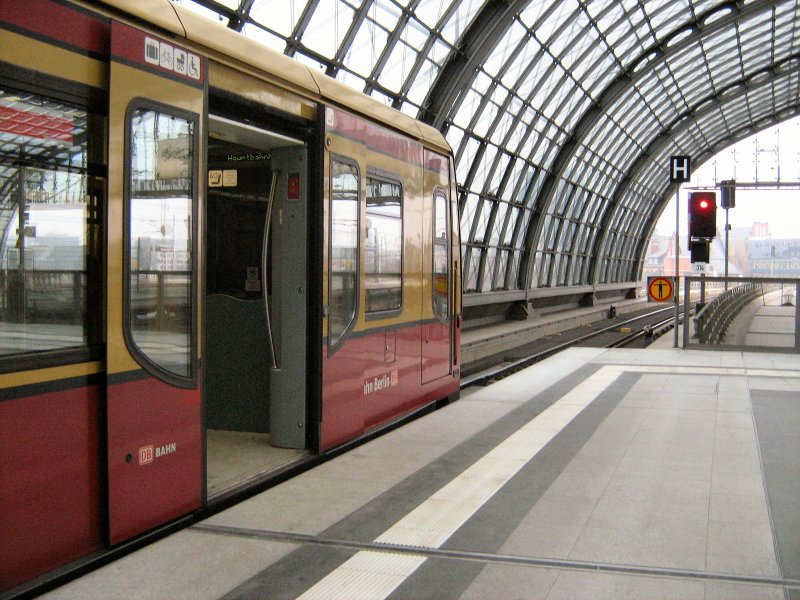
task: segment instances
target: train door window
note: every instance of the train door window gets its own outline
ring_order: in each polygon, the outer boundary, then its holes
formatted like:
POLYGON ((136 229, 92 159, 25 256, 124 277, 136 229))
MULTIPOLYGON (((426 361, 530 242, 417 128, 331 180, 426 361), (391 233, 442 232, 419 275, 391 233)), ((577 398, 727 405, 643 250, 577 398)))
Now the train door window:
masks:
POLYGON ((192 347, 194 314, 193 289, 194 237, 193 233, 194 193, 193 179, 196 172, 196 117, 171 110, 140 106, 129 109, 128 200, 125 213, 126 255, 126 339, 132 353, 140 363, 161 378, 177 385, 190 385, 193 372, 192 347))
POLYGON ((432 287, 433 301, 433 308, 436 318, 442 321, 447 321, 449 313, 449 271, 448 267, 450 242, 449 241, 448 204, 445 194, 438 190, 434 196, 434 212, 433 259, 433 283, 432 287))
POLYGON ((359 175, 357 166, 353 163, 338 159, 332 159, 331 166, 330 246, 329 313, 329 345, 332 350, 343 338, 354 322, 357 310, 358 292, 357 280, 358 258, 359 175))
POLYGON ((101 301, 87 290, 95 290, 99 256, 96 241, 97 210, 102 188, 101 179, 89 174, 91 163, 103 165, 102 149, 94 144, 98 137, 90 128, 104 129, 103 118, 86 110, 34 94, 0 88, 0 356, 84 347, 100 341, 101 329, 95 317, 102 310, 101 301))
POLYGON ((365 270, 365 310, 368 318, 386 316, 386 313, 399 311, 402 303, 403 225, 402 186, 398 182, 375 176, 368 176, 366 182, 366 211, 365 270))

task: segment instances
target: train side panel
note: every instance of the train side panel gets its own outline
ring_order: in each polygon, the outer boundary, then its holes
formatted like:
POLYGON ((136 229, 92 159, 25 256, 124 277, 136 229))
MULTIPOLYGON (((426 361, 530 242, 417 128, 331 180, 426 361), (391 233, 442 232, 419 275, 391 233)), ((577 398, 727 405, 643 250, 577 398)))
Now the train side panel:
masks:
POLYGON ((0 513, 0 590, 12 587, 98 549, 103 545, 103 512, 101 498, 100 422, 102 390, 99 385, 93 384, 0 401, 0 494, 4 506, 0 513))
MULTIPOLYGON (((424 160, 427 152, 421 144, 409 138, 339 110, 327 108, 326 193, 326 258, 324 322, 322 448, 331 448, 434 401, 456 393, 459 381, 453 375, 452 303, 446 305, 438 320, 434 315, 434 208, 438 193, 440 210, 449 213, 449 158, 433 153, 427 166, 424 160), (397 273, 394 259, 378 257, 379 248, 402 248, 402 273, 397 273), (391 234, 402 227, 401 245, 391 242, 391 234), (390 213, 389 206, 395 202, 402 205, 400 212, 390 213), (385 222, 383 244, 380 228, 375 226, 378 220, 385 222), (379 194, 397 194, 400 200, 388 200, 379 194), (387 222, 401 213, 402 225, 387 222), (358 208, 349 212, 348 204, 357 202, 358 208), (342 233, 349 226, 353 240, 342 233), (391 296, 384 302, 381 295, 391 296)), ((439 259, 439 276, 445 278, 439 293, 451 294, 451 262, 439 259)))
POLYGON ((0 592, 98 550, 105 545, 104 471, 103 448, 104 388, 103 365, 100 361, 102 337, 102 290, 96 277, 102 262, 102 239, 96 220, 102 209, 105 144, 102 139, 108 71, 109 21, 99 15, 61 3, 37 0, 0 3, 0 131, 6 156, 0 163, 2 263, 0 279, 0 371, 0 592), (21 206, 26 214, 25 227, 18 227, 21 206), (69 217, 76 214, 94 217, 77 221, 69 217))
POLYGON ((206 60, 179 45, 120 22, 112 21, 109 146, 114 155, 109 168, 107 259, 106 355, 108 376, 107 415, 109 534, 113 545, 202 506, 202 402, 197 358, 202 331, 200 321, 198 217, 205 176, 200 176, 204 129, 206 60))

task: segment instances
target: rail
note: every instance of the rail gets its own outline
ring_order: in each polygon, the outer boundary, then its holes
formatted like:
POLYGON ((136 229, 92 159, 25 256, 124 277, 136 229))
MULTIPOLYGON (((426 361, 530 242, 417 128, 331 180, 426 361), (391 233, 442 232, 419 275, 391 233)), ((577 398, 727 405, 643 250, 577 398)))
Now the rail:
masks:
POLYGON ((698 339, 701 344, 719 344, 724 338, 733 319, 741 312, 742 308, 764 293, 763 283, 746 282, 724 292, 703 307, 693 318, 698 339))
MULTIPOLYGON (((695 327, 694 336, 690 331, 689 319, 684 321, 682 348, 742 350, 766 352, 789 352, 800 353, 800 307, 797 302, 800 292, 800 279, 780 278, 732 278, 691 276, 685 278, 684 290, 700 291, 701 303, 693 320, 695 327), (706 304, 703 300, 709 287, 718 286, 722 281, 727 289, 706 304)), ((684 296, 684 308, 688 308, 690 300, 684 296)))
MULTIPOLYGON (((490 384, 569 348, 613 330, 619 330, 622 326, 657 315, 674 311, 671 307, 658 309, 646 314, 637 316, 568 340, 511 362, 504 362, 470 375, 462 375, 461 382, 461 390, 476 385, 481 386, 490 384)), ((637 338, 647 334, 642 330, 623 337, 623 338, 604 347, 618 347, 628 343, 637 338)), ((650 325, 652 330, 668 327, 670 323, 674 323, 675 318, 671 317, 650 325)))

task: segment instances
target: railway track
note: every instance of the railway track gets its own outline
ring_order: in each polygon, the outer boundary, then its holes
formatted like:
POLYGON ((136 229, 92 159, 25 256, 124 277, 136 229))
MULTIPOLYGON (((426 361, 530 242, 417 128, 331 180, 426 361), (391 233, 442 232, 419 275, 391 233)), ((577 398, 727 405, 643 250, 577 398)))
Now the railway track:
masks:
POLYGON ((632 346, 638 342, 644 347, 646 336, 657 337, 674 327, 674 306, 653 310, 649 310, 626 319, 611 319, 612 323, 606 326, 598 328, 592 326, 575 328, 554 336, 550 336, 496 356, 495 364, 474 373, 469 373, 469 365, 465 365, 466 374, 462 374, 461 389, 477 385, 483 386, 508 376, 533 364, 556 354, 561 351, 574 346, 619 348, 632 346))

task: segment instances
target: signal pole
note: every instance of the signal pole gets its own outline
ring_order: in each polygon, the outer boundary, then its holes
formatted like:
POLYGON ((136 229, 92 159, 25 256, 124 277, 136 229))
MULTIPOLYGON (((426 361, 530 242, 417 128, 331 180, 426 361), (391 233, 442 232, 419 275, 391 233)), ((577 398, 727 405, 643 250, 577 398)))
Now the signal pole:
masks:
POLYGON ((679 193, 680 187, 679 181, 676 187, 676 195, 675 202, 676 210, 675 233, 675 277, 674 310, 674 342, 673 347, 678 349, 679 341, 679 306, 680 284, 679 253, 680 248, 679 239, 679 225, 680 203, 679 193))
POLYGON ((725 290, 727 291, 729 283, 729 233, 730 229, 729 218, 729 209, 735 207, 735 190, 736 184, 735 180, 726 180, 721 182, 721 205, 725 210, 726 219, 725 224, 725 290))
POLYGON ((676 203, 675 242, 675 274, 674 297, 674 348, 678 348, 679 334, 679 306, 680 284, 679 253, 680 255, 679 230, 680 198, 679 199, 680 183, 689 181, 691 173, 690 168, 690 158, 687 156, 670 156, 670 178, 671 182, 676 184, 676 203))

